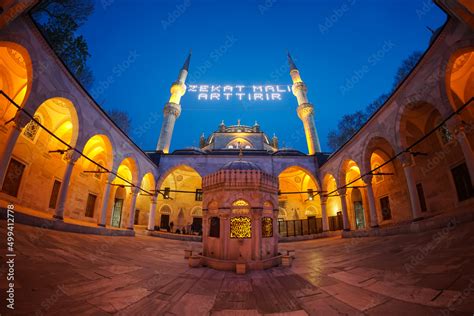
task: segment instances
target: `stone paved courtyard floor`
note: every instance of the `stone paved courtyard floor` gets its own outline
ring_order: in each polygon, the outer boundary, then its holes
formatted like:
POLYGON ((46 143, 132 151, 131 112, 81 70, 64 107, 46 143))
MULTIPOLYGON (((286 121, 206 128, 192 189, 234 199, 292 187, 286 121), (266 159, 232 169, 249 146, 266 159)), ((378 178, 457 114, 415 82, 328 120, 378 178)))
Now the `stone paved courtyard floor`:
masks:
MULTIPOLYGON (((321 315, 474 315, 474 222, 444 229, 416 234, 376 238, 347 239, 335 238, 280 244, 280 249, 296 249, 296 257, 291 268, 275 268, 264 271, 254 271, 243 276, 204 268, 190 269, 183 257, 183 249, 193 247, 199 250, 200 244, 144 236, 130 237, 111 237, 75 234, 41 229, 17 224, 15 228, 16 243, 15 288, 15 314, 26 315, 254 315, 262 314, 321 315)), ((9 314, 5 308, 5 264, 1 268, 1 315, 9 314)), ((0 221, 2 257, 5 252, 5 221, 0 221)))

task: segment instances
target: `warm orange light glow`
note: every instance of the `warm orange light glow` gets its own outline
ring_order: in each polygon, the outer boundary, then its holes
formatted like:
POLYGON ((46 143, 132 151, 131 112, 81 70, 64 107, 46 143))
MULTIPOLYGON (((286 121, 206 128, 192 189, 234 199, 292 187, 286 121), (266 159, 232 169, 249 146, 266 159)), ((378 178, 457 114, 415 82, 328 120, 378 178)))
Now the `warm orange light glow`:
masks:
POLYGON ((474 53, 471 49, 471 51, 463 53, 454 60, 452 66, 448 75, 449 81, 449 86, 453 94, 454 102, 456 104, 463 104, 469 100, 470 98, 474 96, 474 80, 472 79, 474 76, 474 53))
MULTIPOLYGON (((17 49, 21 49, 16 44, 2 42, 0 48, 0 89, 2 90, 19 105, 22 106, 24 102, 29 86, 28 78, 31 74, 31 62, 25 50, 23 54, 17 49)), ((12 118, 16 112, 16 108, 5 99, 6 98, 0 97, 0 120, 8 120, 12 118)))
MULTIPOLYGON (((104 161, 105 163, 104 167, 110 169, 112 166, 112 146, 107 136, 103 135, 95 135, 89 139, 84 147, 83 152, 86 156, 93 160, 98 161, 104 161)), ((83 157, 83 170, 94 170, 98 167, 88 160, 83 157)))

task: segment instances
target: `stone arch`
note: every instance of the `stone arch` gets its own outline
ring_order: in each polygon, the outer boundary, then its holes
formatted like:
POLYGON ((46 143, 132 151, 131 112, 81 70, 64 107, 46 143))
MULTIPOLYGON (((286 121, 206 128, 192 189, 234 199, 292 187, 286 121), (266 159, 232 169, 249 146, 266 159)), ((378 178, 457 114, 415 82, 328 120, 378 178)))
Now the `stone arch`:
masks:
MULTIPOLYGON (((0 41, 0 85, 5 93, 16 103, 21 107, 24 107, 32 88, 33 80, 33 67, 29 52, 22 45, 12 42, 4 41, 0 41)), ((0 96, 0 121, 8 121, 14 116, 17 110, 15 106, 8 101, 4 96, 0 96)))
POLYGON ((134 185, 138 185, 138 178, 139 172, 135 159, 132 157, 128 157, 123 159, 121 163, 118 166, 116 173, 121 177, 127 180, 128 182, 125 181, 116 176, 114 180, 113 179, 113 183, 117 185, 123 185, 128 186, 130 182, 134 184, 134 185))
POLYGON ((295 219, 303 219, 306 215, 305 211, 307 207, 311 205, 316 209, 320 209, 320 194, 317 192, 321 190, 318 179, 305 168, 298 166, 290 166, 281 171, 278 177, 280 194, 278 198, 279 204, 288 210, 291 210, 294 215, 295 219))
MULTIPOLYGON (((38 107, 33 116, 38 114, 42 116, 43 120, 42 125, 53 133, 72 147, 76 146, 79 136, 81 125, 78 115, 78 108, 68 99, 60 97, 55 97, 46 100, 38 107)), ((48 134, 50 146, 52 150, 57 149, 67 149, 66 146, 53 137, 48 134), (56 146, 57 148, 52 148, 56 146)))
POLYGON ((378 136, 373 136, 368 139, 365 144, 363 151, 362 157, 361 172, 365 174, 372 170, 371 163, 371 157, 374 151, 377 150, 381 151, 386 159, 387 160, 396 155, 393 144, 385 137, 377 135, 378 136))
MULTIPOLYGON (((347 155, 345 155, 340 161, 337 171, 337 182, 338 186, 342 187, 342 186, 346 185, 346 178, 345 180, 346 172, 346 168, 347 170, 349 164, 354 164, 358 166, 360 168, 361 165, 363 165, 360 161, 360 160, 353 156, 347 155)), ((360 174, 360 169, 359 172, 360 174)))
POLYGON ((202 177, 201 173, 196 170, 197 169, 187 164, 180 164, 171 167, 162 173, 157 182, 157 187, 160 188, 167 177, 168 177, 174 172, 181 169, 196 173, 201 179, 202 182, 202 177))
MULTIPOLYGON (((88 139, 82 151, 84 155, 94 161, 103 161, 103 166, 109 170, 112 170, 113 166, 113 147, 109 137, 105 135, 101 134, 96 134, 88 139)), ((81 160, 82 166, 84 170, 90 170, 99 168, 91 162, 82 156, 81 160)))
POLYGON ((172 214, 172 210, 170 206, 168 204, 164 204, 160 207, 159 212, 161 214, 171 215, 172 214))
POLYGON ((345 196, 341 196, 341 199, 345 198, 347 203, 347 209, 349 221, 352 223, 350 226, 360 229, 368 227, 369 222, 368 221, 368 205, 364 193, 362 193, 366 185, 364 181, 360 178, 361 174, 360 165, 355 161, 351 159, 344 159, 339 168, 341 185, 344 186, 345 196))
MULTIPOLYGON (((457 110, 463 101, 458 99, 453 94, 451 90, 451 82, 453 74, 453 69, 457 62, 459 63, 459 57, 467 53, 470 53, 470 60, 474 58, 473 54, 474 50, 474 39, 467 39, 451 44, 448 49, 444 52, 440 66, 438 71, 440 75, 444 77, 444 80, 439 80, 439 89, 441 93, 441 102, 444 104, 449 104, 453 110, 457 110)), ((474 111, 471 106, 465 111, 470 113, 471 119, 474 115, 474 111)), ((470 88, 471 95, 464 99, 465 102, 472 97, 474 88, 470 88)), ((473 83, 473 78, 472 69, 469 75, 471 86, 473 83)), ((462 70, 461 67, 458 71, 462 70)), ((468 87, 466 84, 466 90, 468 87)), ((464 66, 469 66, 465 64, 464 66)))
POLYGON ((400 108, 398 119, 397 118, 396 133, 397 145, 400 151, 410 146, 427 132, 427 126, 429 125, 433 126, 433 118, 437 117, 441 119, 442 115, 439 108, 428 102, 421 101, 414 103, 408 104, 400 108))
POLYGON ((196 206, 192 208, 191 212, 191 216, 194 217, 201 217, 203 216, 202 211, 202 207, 198 206, 196 206))
POLYGON ((336 178, 330 173, 326 173, 323 177, 323 185, 322 187, 325 192, 327 215, 329 217, 333 216, 337 216, 338 212, 342 211, 341 201, 341 197, 339 195, 337 191, 338 185, 336 178))

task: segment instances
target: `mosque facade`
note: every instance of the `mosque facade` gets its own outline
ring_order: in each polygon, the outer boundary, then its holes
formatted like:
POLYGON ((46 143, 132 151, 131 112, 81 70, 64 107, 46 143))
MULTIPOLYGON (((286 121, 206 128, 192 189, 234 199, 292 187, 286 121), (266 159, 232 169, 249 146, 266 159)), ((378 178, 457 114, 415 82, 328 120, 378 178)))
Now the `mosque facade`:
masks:
MULTIPOLYGON (((212 211, 254 204, 270 215, 279 236, 319 234, 328 231, 381 229, 450 212, 472 210, 474 203, 474 119, 473 98, 474 92, 474 21, 469 13, 474 11, 469 2, 437 0, 437 4, 449 15, 448 21, 433 38, 430 46, 416 66, 382 106, 349 141, 334 153, 322 153, 314 118, 314 106, 307 97, 307 88, 297 67, 288 54, 289 74, 293 84, 280 92, 295 95, 295 114, 301 121, 301 134, 306 138, 307 152, 279 147, 277 135, 268 136, 257 122, 205 122, 216 125, 216 132, 199 137, 199 146, 170 151, 174 130, 179 127, 179 115, 187 109, 180 99, 188 92, 187 75, 192 70, 190 54, 171 87, 169 100, 164 106, 160 132, 155 152, 144 152, 116 125, 71 74, 46 41, 28 13, 34 2, 9 1, 0 16, 0 207, 14 204, 17 211, 31 216, 75 223, 79 225, 134 230, 140 228, 210 236, 212 211), (217 174, 230 174, 243 183, 259 183, 247 166, 257 166, 258 172, 276 180, 277 187, 258 196, 241 186, 223 200, 207 198, 203 179, 220 184, 217 174), (220 172, 228 165, 239 166, 220 172)), ((201 91, 208 98, 225 97, 226 92, 237 98, 239 92, 222 88, 218 91, 201 91)), ((266 91, 252 91, 252 98, 274 98, 278 88, 266 91)))

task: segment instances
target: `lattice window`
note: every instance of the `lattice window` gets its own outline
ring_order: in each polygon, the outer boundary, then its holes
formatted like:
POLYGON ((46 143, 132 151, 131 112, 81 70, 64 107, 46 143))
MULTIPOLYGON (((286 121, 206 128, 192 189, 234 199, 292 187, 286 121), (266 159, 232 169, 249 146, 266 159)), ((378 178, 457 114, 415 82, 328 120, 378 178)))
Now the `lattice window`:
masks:
POLYGON ((248 217, 242 216, 238 216, 240 217, 232 217, 230 220, 230 237, 233 238, 251 238, 251 219, 248 217))
POLYGON ((39 131, 40 127, 39 125, 36 121, 40 122, 41 124, 40 117, 38 116, 34 116, 34 119, 37 121, 32 120, 26 125, 23 131, 23 134, 24 136, 32 141, 34 141, 39 131))
POLYGON ((273 222, 272 218, 268 217, 263 217, 262 220, 262 237, 273 237, 273 222))

